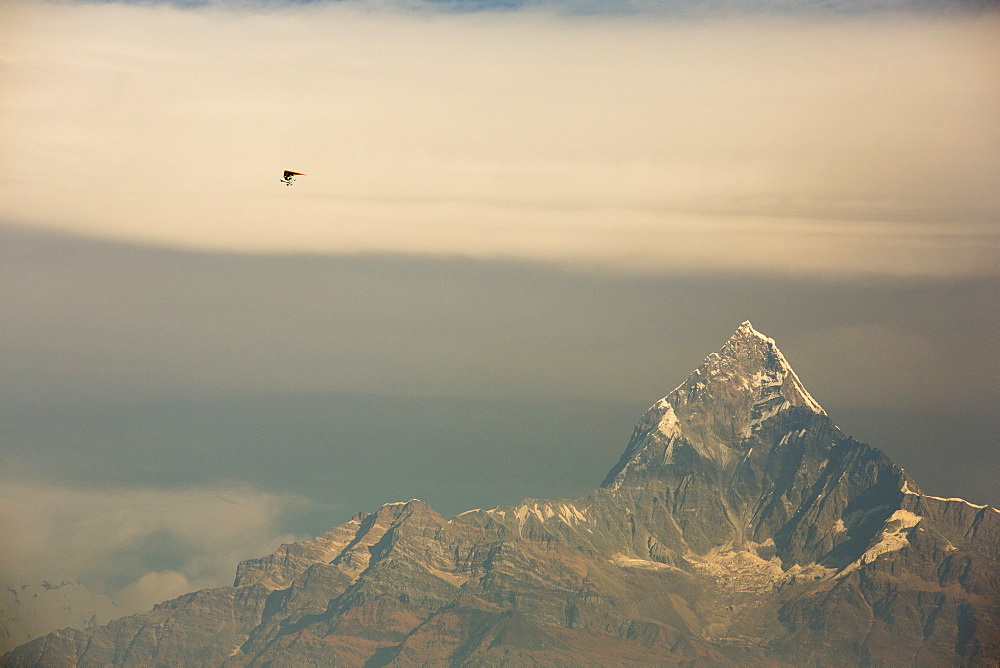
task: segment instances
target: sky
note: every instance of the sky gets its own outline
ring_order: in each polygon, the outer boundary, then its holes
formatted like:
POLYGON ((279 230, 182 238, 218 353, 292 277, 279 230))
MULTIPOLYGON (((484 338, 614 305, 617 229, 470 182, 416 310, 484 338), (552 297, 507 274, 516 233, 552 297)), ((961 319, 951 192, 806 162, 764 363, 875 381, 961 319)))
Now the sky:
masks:
POLYGON ((535 498, 579 498, 601 483, 645 409, 677 385, 746 319, 775 340, 812 394, 844 431, 883 450, 930 494, 998 504, 1000 268, 1000 15, 987 3, 754 3, 529 2, 13 2, 0 6, 0 369, 4 378, 0 478, 3 531, 0 580, 5 584, 73 581, 126 614, 194 589, 231 583, 237 562, 321 532, 384 503, 421 497, 446 515, 535 498), (284 168, 306 173, 290 188, 278 182, 284 168))

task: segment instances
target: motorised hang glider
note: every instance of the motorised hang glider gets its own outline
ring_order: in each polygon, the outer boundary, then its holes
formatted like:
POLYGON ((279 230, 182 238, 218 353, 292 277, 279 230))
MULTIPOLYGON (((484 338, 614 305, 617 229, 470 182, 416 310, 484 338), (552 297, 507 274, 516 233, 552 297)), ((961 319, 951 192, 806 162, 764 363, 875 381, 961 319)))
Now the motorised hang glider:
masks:
POLYGON ((281 180, 286 186, 291 186, 294 182, 294 177, 300 175, 307 175, 305 174, 288 170, 284 170, 283 176, 281 180))

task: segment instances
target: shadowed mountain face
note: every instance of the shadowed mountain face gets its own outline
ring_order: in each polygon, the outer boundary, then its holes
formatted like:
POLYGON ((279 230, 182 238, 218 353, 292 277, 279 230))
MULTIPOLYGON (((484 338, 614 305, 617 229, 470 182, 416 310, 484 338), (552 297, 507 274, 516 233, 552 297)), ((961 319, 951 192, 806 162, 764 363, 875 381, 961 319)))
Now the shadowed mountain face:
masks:
POLYGON ((806 390, 773 342, 745 323, 685 381, 648 410, 602 486, 579 501, 524 500, 520 505, 468 511, 448 520, 419 500, 384 505, 310 541, 281 546, 274 554, 240 564, 233 587, 199 591, 158 605, 152 611, 83 631, 64 629, 20 647, 3 658, 4 665, 71 665, 75 663, 241 665, 253 664, 382 666, 421 663, 464 665, 743 665, 860 664, 995 665, 1000 651, 1000 513, 991 507, 921 494, 915 482, 876 449, 845 437, 806 390))

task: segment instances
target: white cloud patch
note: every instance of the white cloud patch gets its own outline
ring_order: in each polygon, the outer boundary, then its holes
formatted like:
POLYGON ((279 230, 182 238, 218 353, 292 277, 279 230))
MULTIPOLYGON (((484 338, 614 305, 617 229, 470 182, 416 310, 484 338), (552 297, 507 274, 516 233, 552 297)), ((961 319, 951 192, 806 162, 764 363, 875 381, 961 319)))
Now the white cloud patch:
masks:
POLYGON ((283 531, 280 524, 288 512, 300 509, 308 502, 299 496, 269 494, 245 487, 204 487, 168 490, 141 488, 105 490, 63 486, 50 483, 7 480, 0 489, 4 539, 0 552, 0 571, 4 588, 2 629, 34 637, 64 625, 78 623, 96 615, 98 623, 151 608, 154 604, 200 588, 232 585, 238 561, 269 554, 282 543, 303 539, 283 531), (68 605, 73 605, 76 618, 66 615, 68 605), (58 597, 62 605, 50 604, 58 597))
POLYGON ((832 274, 851 272, 909 275, 981 274, 994 272, 1000 207, 998 29, 993 15, 811 18, 742 17, 689 20, 626 16, 559 16, 541 11, 456 14, 404 11, 328 3, 268 8, 141 6, 33 2, 5 4, 1 57, 6 81, 0 103, 0 191, 7 221, 161 244, 258 252, 391 252, 520 257, 642 270, 702 268, 832 274), (277 183, 285 168, 307 173, 290 189, 277 183))

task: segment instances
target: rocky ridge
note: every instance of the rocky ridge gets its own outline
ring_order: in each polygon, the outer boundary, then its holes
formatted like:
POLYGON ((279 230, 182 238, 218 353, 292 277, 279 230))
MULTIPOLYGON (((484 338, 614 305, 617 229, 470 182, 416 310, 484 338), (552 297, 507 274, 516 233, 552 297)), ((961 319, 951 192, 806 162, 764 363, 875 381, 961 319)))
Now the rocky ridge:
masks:
POLYGON ((995 665, 1000 652, 1000 512, 990 507, 927 495, 880 451, 843 434, 806 390, 773 341, 745 323, 683 383, 649 409, 602 486, 578 500, 526 500, 518 505, 468 511, 448 520, 420 500, 383 505, 310 541, 282 546, 272 555, 240 563, 233 587, 195 592, 156 606, 152 611, 88 630, 65 629, 24 645, 3 658, 4 665, 149 664, 386 666, 425 663, 457 665, 873 665, 995 665))

